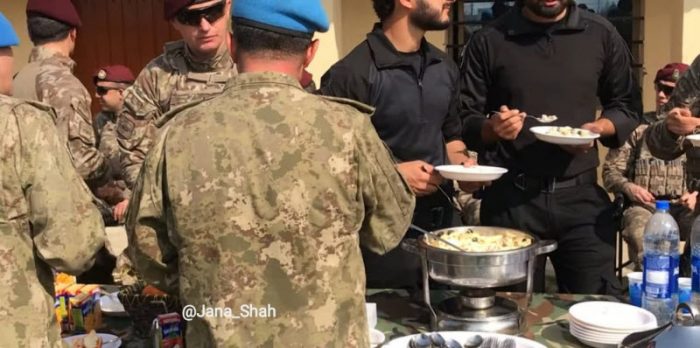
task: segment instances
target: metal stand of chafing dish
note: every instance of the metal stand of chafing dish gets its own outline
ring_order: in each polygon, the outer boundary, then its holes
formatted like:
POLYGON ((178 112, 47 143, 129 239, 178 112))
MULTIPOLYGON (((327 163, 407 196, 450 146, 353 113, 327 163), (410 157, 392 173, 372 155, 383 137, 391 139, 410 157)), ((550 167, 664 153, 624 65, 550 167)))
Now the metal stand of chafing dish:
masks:
POLYGON ((460 294, 446 300, 437 305, 437 312, 432 303, 430 293, 430 278, 428 270, 427 250, 420 250, 424 300, 430 314, 430 330, 435 331, 482 331, 509 334, 519 334, 526 331, 525 314, 528 310, 532 300, 533 278, 536 261, 535 257, 529 258, 527 267, 528 273, 526 283, 526 303, 525 308, 520 308, 517 302, 496 295, 492 289, 468 288, 461 289, 460 294), (463 317, 454 313, 455 309, 459 312, 472 314, 468 317, 463 317))

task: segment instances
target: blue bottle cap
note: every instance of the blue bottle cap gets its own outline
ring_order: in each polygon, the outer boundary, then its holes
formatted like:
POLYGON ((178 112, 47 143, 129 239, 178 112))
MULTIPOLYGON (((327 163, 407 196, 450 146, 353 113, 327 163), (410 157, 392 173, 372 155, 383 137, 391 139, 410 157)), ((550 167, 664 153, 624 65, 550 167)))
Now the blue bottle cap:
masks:
POLYGON ((668 211, 670 207, 670 205, 669 201, 661 200, 660 201, 656 201, 656 210, 666 210, 668 211))

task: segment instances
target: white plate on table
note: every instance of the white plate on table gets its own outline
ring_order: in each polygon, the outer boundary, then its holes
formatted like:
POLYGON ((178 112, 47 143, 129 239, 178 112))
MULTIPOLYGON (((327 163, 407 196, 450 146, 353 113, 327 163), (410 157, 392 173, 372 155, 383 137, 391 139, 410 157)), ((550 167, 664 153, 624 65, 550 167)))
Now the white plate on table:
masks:
MULTIPOLYGON (((117 348, 121 347, 122 341, 117 336, 109 334, 97 333, 97 334, 101 339, 103 343, 102 348, 117 348)), ((69 347, 73 347, 73 341, 76 340, 81 339, 86 336, 86 333, 81 335, 76 335, 63 338, 63 340, 69 347)))
POLYGON ((538 126, 530 128, 530 131, 541 141, 559 145, 584 145, 600 137, 600 135, 595 133, 585 136, 566 136, 553 134, 549 134, 553 129, 562 127, 548 126, 538 126))
MULTIPOLYGON (((439 334, 446 339, 453 339, 464 345, 467 339, 475 335, 479 335, 483 338, 491 337, 501 339, 509 338, 514 340, 516 344, 516 348, 546 348, 546 346, 531 340, 525 338, 501 334, 477 332, 457 331, 438 331, 439 334)), ((407 348, 410 341, 413 337, 419 336, 419 334, 401 337, 393 340, 382 346, 384 348, 407 348)))
POLYGON ((103 294, 100 298, 100 306, 101 312, 106 315, 113 316, 119 316, 124 317, 129 315, 119 300, 118 296, 118 292, 108 294, 103 294))
POLYGON ((462 165, 443 165, 435 167, 444 178, 452 180, 470 182, 479 182, 492 181, 498 179, 504 174, 508 172, 508 170, 504 168, 488 166, 476 166, 466 167, 462 165))
POLYGON ((588 301, 575 304, 569 310, 569 314, 579 325, 596 331, 609 332, 630 332, 641 331, 652 328, 657 327, 657 322, 655 316, 647 310, 631 305, 622 303, 602 301, 588 301))

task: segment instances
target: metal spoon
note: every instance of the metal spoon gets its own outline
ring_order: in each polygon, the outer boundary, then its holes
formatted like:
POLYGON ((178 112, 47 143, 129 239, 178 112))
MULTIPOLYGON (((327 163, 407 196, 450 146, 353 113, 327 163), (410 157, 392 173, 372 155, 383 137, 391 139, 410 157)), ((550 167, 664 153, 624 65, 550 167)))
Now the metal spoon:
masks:
POLYGON ((458 246, 453 243, 446 240, 423 229, 413 224, 410 224, 409 228, 410 228, 424 234, 429 237, 440 241, 459 251, 466 253, 469 253, 466 250, 458 246))
MULTIPOLYGON (((464 346, 464 348, 476 348, 481 346, 484 341, 483 337, 479 335, 473 335, 475 336, 471 336, 465 341, 464 346)), ((449 348, 454 348, 450 344, 449 348)), ((460 346, 454 346, 456 348, 460 346)))

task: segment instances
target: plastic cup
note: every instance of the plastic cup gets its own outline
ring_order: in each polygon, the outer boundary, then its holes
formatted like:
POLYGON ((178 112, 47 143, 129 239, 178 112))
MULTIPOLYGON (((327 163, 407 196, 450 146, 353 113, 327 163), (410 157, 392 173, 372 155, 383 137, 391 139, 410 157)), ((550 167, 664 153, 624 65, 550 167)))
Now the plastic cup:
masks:
POLYGON ((679 297, 679 303, 689 302, 691 298, 691 294, 692 290, 691 285, 691 278, 687 277, 681 277, 678 279, 679 297))
POLYGON ((374 329, 376 327, 377 323, 377 316, 376 303, 366 303, 366 313, 367 317, 368 325, 370 329, 374 329))
POLYGON ((629 290, 630 304, 638 307, 642 307, 643 279, 643 272, 634 272, 627 274, 629 290))

